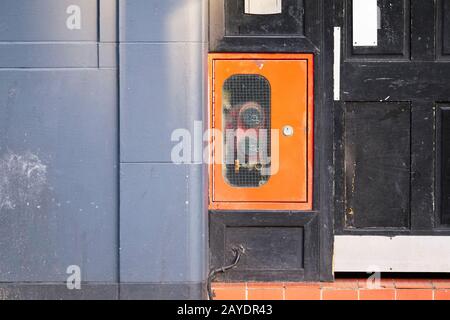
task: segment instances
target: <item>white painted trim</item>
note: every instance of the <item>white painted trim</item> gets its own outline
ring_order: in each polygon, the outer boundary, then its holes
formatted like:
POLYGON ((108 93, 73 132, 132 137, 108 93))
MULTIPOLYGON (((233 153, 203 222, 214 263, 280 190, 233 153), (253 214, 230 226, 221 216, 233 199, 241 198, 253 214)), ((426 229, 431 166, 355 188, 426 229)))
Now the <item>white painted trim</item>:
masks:
POLYGON ((340 98, 340 80, 341 58, 341 28, 339 27, 334 27, 334 64, 333 68, 334 68, 333 74, 334 82, 334 100, 339 102, 340 98))
POLYGON ((334 251, 334 272, 417 272, 450 273, 450 236, 399 236, 395 237, 375 236, 335 236, 334 251))

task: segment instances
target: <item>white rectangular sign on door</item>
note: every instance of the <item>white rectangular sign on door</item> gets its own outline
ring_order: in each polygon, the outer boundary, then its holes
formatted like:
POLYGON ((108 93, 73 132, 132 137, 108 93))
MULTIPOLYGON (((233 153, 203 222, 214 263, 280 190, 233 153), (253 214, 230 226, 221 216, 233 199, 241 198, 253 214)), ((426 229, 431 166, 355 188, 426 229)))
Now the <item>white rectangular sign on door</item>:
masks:
POLYGON ((378 46, 378 11, 377 0, 353 0, 352 13, 353 19, 353 23, 352 27, 353 31, 353 46, 378 46))
POLYGON ((278 14, 282 12, 281 0, 245 0, 245 13, 248 14, 278 14))

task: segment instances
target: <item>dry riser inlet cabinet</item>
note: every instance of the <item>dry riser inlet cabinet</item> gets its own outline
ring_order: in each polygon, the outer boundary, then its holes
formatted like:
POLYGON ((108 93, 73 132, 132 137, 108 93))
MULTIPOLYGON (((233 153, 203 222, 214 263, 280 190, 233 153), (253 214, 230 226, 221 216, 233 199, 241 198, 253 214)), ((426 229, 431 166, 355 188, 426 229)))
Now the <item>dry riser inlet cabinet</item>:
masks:
POLYGON ((213 140, 212 157, 210 167, 210 188, 209 192, 210 210, 312 210, 313 162, 313 54, 252 54, 228 53, 226 54, 210 54, 209 59, 210 124, 213 140))
POLYGON ((208 165, 208 193, 210 269, 215 270, 234 262, 237 247, 245 250, 234 269, 215 275, 214 281, 315 281, 332 279, 331 254, 332 232, 330 218, 332 158, 332 109, 325 99, 332 97, 331 86, 324 86, 324 79, 332 75, 332 64, 324 66, 323 45, 323 4, 321 0, 210 0, 209 4, 208 115, 210 133, 210 161, 208 165))

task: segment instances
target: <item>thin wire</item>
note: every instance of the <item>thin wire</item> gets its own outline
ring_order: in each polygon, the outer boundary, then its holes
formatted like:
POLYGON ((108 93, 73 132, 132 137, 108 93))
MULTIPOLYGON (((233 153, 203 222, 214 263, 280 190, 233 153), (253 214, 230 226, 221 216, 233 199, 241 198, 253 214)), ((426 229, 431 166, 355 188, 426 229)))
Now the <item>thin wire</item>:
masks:
POLYGON ((235 257, 233 263, 230 265, 218 268, 211 271, 209 275, 207 284, 208 296, 209 300, 213 300, 214 296, 211 288, 211 284, 212 282, 219 273, 225 273, 225 272, 234 268, 239 264, 241 257, 241 255, 245 253, 245 247, 241 246, 237 248, 232 248, 233 253, 234 251, 235 257))

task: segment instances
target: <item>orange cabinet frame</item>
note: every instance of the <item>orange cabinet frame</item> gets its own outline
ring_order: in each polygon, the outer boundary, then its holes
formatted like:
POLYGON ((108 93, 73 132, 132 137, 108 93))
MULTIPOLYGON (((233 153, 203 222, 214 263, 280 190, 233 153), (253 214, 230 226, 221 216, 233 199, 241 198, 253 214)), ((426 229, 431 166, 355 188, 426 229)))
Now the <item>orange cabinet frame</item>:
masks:
POLYGON ((313 54, 252 54, 228 53, 226 54, 210 54, 208 59, 209 77, 209 127, 212 133, 210 143, 212 147, 209 169, 209 208, 213 210, 312 210, 313 190, 313 179, 314 81, 313 54))

